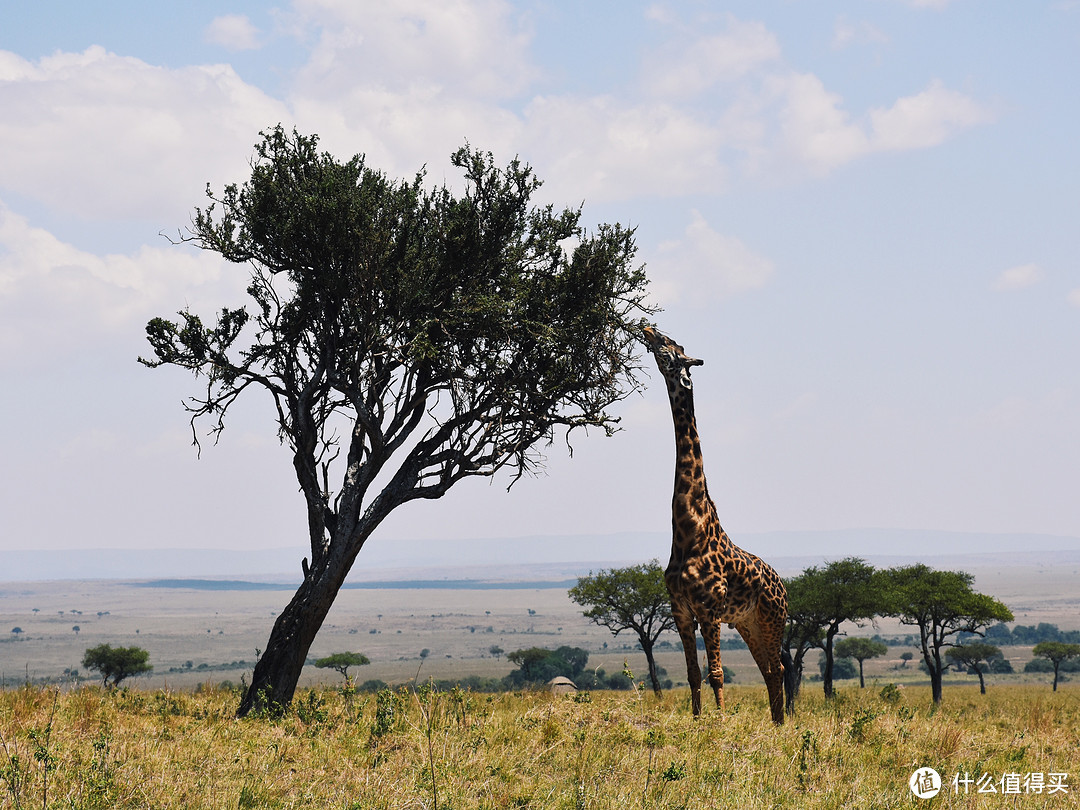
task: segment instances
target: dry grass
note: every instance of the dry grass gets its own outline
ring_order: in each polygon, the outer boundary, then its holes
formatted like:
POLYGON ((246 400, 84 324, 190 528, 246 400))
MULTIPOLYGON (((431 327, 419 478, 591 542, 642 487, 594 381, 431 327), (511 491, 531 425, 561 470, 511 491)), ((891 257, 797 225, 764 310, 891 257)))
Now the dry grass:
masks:
POLYGON ((763 688, 730 687, 726 714, 710 711, 694 721, 683 689, 656 699, 645 693, 610 693, 557 697, 542 693, 487 695, 427 691, 346 696, 334 689, 302 693, 286 717, 235 719, 236 694, 218 690, 193 693, 21 688, 0 693, 0 806, 16 808, 636 808, 909 807, 921 803, 907 789, 908 776, 919 766, 933 766, 946 778, 946 787, 932 803, 936 807, 1074 807, 1080 790, 1080 690, 1010 685, 980 696, 976 687, 947 687, 943 708, 930 712, 928 690, 907 688, 891 703, 875 689, 841 691, 830 705, 811 691, 801 699, 797 718, 778 729, 768 722, 763 688), (1069 794, 955 796, 949 783, 954 772, 984 774, 1068 772, 1069 794))

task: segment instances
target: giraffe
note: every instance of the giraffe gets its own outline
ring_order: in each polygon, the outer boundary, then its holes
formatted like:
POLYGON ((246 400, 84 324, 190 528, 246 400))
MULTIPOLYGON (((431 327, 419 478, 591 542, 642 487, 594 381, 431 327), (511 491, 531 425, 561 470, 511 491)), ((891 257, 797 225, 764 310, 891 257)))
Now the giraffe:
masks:
POLYGON ((705 642, 710 680, 718 707, 723 710, 723 674, 719 644, 720 627, 725 623, 738 631, 748 646, 764 678, 767 687, 772 718, 777 725, 784 722, 784 688, 791 690, 794 672, 790 657, 781 649, 787 614, 787 597, 783 581, 766 562, 733 544, 720 524, 705 482, 699 437, 696 425, 690 367, 702 365, 704 361, 688 357, 681 346, 652 327, 643 327, 642 336, 666 381, 675 430, 676 460, 673 502, 673 536, 671 557, 664 576, 671 597, 672 611, 683 645, 695 717, 701 713, 701 668, 698 662, 695 631, 699 625, 705 642))

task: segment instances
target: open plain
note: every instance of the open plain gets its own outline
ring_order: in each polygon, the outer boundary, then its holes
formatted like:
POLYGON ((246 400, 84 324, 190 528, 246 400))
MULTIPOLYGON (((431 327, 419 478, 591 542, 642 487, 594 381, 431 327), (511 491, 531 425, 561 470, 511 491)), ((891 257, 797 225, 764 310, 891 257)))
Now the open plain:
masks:
MULTIPOLYGON (((137 689, 190 689, 202 683, 239 682, 249 673, 277 615, 294 593, 292 587, 262 581, 160 580, 70 580, 0 584, 0 678, 6 686, 47 679, 93 678, 80 665, 85 649, 103 643, 148 649, 154 672, 130 683, 137 689)), ((587 621, 566 594, 574 579, 528 578, 527 569, 514 579, 477 581, 447 579, 359 581, 341 592, 310 653, 312 659, 342 651, 364 652, 373 663, 353 672, 358 683, 373 678, 396 684, 408 682, 420 670, 422 679, 454 679, 468 676, 501 677, 513 669, 502 654, 493 654, 492 647, 507 652, 530 647, 556 648, 567 644, 590 652, 589 667, 621 672, 625 660, 636 674, 647 671, 635 639, 625 632, 616 637, 587 621)), ((1018 624, 1052 623, 1064 630, 1080 629, 1080 576, 1075 565, 971 567, 976 589, 1001 599, 1013 610, 1018 624)), ((904 652, 917 652, 913 646, 892 646, 887 657, 866 661, 867 678, 917 681, 919 676, 899 660, 904 652)), ((683 656, 675 647, 677 634, 661 636, 658 660, 676 684, 685 683, 683 656)), ((724 662, 735 674, 735 684, 757 684, 760 677, 747 651, 736 649, 724 653, 724 662)), ((914 631, 889 620, 880 620, 873 626, 844 628, 852 635, 905 637, 914 631)), ((308 666, 300 686, 334 682, 340 675, 308 666)), ((1030 648, 1008 647, 1003 651, 1019 672, 1030 657, 1030 648)), ((812 653, 805 674, 817 671, 812 653)), ((736 638, 734 631, 724 630, 724 638, 736 638)))

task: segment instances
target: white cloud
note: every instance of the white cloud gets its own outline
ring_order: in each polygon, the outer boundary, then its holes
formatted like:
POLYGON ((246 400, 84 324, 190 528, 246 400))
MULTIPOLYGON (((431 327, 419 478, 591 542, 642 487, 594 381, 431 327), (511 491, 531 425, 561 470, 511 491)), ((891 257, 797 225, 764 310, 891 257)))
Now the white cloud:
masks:
POLYGON ((871 110, 870 115, 875 150, 900 150, 932 147, 938 145, 957 132, 993 120, 994 115, 991 110, 961 93, 946 88, 941 81, 934 80, 924 92, 899 99, 891 108, 871 110))
POLYGON ((832 44, 833 48, 839 50, 855 44, 885 44, 889 42, 888 36, 872 23, 865 21, 852 22, 842 15, 834 22, 834 32, 832 44))
POLYGON ((1009 268, 1001 272, 992 284, 992 289, 996 291, 1014 291, 1029 287, 1041 281, 1045 275, 1043 271, 1037 264, 1025 264, 1009 268))
POLYGON ((792 74, 772 80, 773 87, 785 99, 779 114, 779 123, 786 149, 801 162, 814 170, 825 172, 863 156, 870 151, 869 138, 861 127, 851 122, 850 115, 842 108, 843 100, 838 94, 827 90, 819 78, 811 74, 792 74))
POLYGON ((503 0, 399 0, 393 3, 379 2, 358 3, 353 0, 296 0, 294 7, 305 26, 319 30, 319 39, 298 82, 302 92, 318 96, 345 95, 357 85, 404 90, 417 83, 436 87, 451 95, 503 98, 520 94, 537 73, 527 57, 531 33, 515 14, 512 6, 503 0))
POLYGON ((774 271, 773 262, 756 253, 736 237, 718 233, 697 210, 691 212, 691 220, 680 239, 659 244, 648 266, 653 292, 664 306, 678 302, 697 307, 704 306, 765 285, 774 271))
POLYGON ((693 37, 690 41, 674 40, 644 59, 642 84, 646 91, 655 96, 667 99, 698 95, 718 83, 735 81, 749 73, 780 58, 781 51, 777 38, 760 22, 743 23, 728 14, 725 30, 693 37))
POLYGON ((766 86, 779 105, 777 116, 782 139, 776 156, 786 154, 814 172, 824 173, 873 153, 919 149, 936 146, 965 129, 994 120, 993 111, 961 93, 950 90, 935 79, 925 91, 897 100, 891 107, 871 109, 864 120, 855 120, 845 108, 841 95, 827 89, 817 75, 793 73, 785 76, 774 76, 766 86))
POLYGON ((170 314, 186 301, 197 309, 204 304, 218 307, 230 291, 234 299, 245 281, 243 272, 224 278, 221 271, 224 264, 216 255, 200 253, 177 247, 157 248, 144 247, 131 255, 96 256, 65 243, 43 229, 35 227, 0 203, 0 365, 23 364, 28 358, 80 351, 112 335, 136 335, 150 317, 170 314))
POLYGON ((255 50, 260 47, 258 39, 258 30, 246 15, 229 14, 218 17, 211 21, 204 31, 204 39, 213 44, 219 45, 233 51, 255 50))
POLYGON ((524 153, 539 156, 544 166, 544 178, 561 194, 579 194, 591 200, 625 199, 647 194, 671 196, 698 191, 717 192, 725 186, 727 172, 717 157, 718 135, 715 128, 676 108, 665 104, 626 105, 611 97, 574 98, 560 96, 536 98, 525 110, 524 153))
POLYGON ((241 80, 227 65, 189 67, 173 70, 153 66, 134 58, 118 56, 95 46, 81 53, 58 53, 34 63, 4 53, 0 64, 0 107, 6 112, 0 120, 0 176, 5 187, 66 212, 90 219, 118 217, 161 218, 165 227, 186 223, 191 206, 202 203, 205 183, 242 178, 260 129, 290 118, 286 107, 241 80))

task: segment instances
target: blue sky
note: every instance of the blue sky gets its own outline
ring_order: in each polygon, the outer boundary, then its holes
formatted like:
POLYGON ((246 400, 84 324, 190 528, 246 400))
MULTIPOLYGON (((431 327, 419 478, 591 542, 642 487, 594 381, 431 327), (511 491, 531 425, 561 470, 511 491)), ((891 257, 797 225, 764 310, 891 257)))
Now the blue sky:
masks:
MULTIPOLYGON (((0 549, 110 546, 260 548, 304 543, 303 513, 286 450, 277 445, 264 401, 244 405, 217 446, 195 458, 180 401, 196 384, 178 371, 137 366, 146 320, 187 306, 205 313, 243 300, 243 272, 161 237, 184 227, 205 186, 243 180, 259 131, 280 122, 321 136, 324 147, 344 158, 358 152, 393 175, 410 176, 424 164, 433 183, 447 178, 448 155, 467 139, 505 161, 519 154, 545 180, 541 201, 585 205, 585 221, 631 224, 662 311, 658 324, 707 363, 694 373, 709 488, 729 533, 872 528, 1080 535, 1080 167, 1076 87, 1080 72, 1080 3, 931 0, 668 2, 454 0, 133 3, 44 2, 0 4, 0 379, 5 483, 0 494, 0 549)), ((544 475, 505 492, 505 482, 467 481, 439 502, 408 505, 372 541, 667 531, 673 452, 667 397, 656 373, 647 392, 624 403, 619 436, 578 438, 572 460, 557 442, 544 475)))

